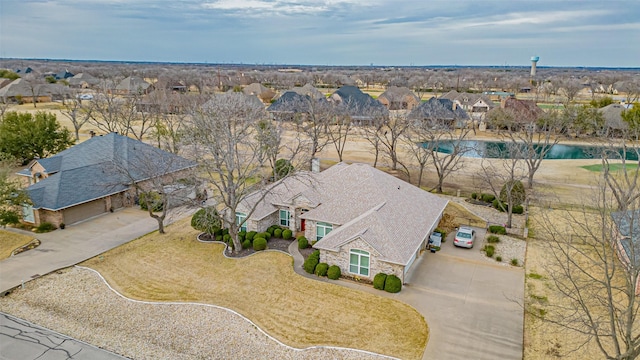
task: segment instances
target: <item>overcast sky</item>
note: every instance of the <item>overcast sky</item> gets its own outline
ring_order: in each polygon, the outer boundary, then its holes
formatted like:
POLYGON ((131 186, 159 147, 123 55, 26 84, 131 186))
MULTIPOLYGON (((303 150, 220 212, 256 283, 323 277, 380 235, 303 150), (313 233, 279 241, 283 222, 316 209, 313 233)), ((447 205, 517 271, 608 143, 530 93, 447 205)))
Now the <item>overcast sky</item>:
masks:
POLYGON ((540 56, 539 66, 583 66, 640 67, 640 0, 536 0, 411 0, 162 0, 0 0, 0 57, 61 59, 269 64, 373 65, 528 65, 533 54, 540 56))

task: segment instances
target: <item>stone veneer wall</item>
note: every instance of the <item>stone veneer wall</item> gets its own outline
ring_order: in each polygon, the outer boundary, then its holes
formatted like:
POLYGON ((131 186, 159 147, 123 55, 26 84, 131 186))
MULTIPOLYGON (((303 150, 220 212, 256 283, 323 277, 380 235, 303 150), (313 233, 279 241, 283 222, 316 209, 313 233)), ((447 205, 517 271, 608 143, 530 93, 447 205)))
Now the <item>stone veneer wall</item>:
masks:
POLYGON ((357 239, 347 244, 346 244, 337 252, 320 249, 320 262, 324 262, 330 265, 335 265, 339 266, 343 275, 350 276, 359 276, 360 278, 372 281, 375 275, 381 272, 385 273, 388 275, 393 274, 400 278, 404 282, 404 266, 383 261, 378 259, 380 255, 371 247, 367 243, 360 239, 357 239), (349 271, 350 261, 350 249, 364 250, 370 253, 369 277, 350 273, 349 271))
POLYGON ((36 219, 36 224, 41 224, 45 222, 48 222, 52 224, 57 227, 63 222, 63 217, 61 211, 54 211, 39 209, 37 211, 38 215, 36 219))

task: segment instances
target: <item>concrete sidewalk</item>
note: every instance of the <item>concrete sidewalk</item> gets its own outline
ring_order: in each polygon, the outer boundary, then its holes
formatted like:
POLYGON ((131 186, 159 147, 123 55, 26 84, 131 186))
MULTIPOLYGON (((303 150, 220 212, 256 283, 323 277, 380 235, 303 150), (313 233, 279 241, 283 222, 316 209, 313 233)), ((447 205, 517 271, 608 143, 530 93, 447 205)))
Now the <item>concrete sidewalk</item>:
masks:
MULTIPOLYGON (((0 295, 13 288, 19 286, 23 283, 62 268, 72 266, 153 231, 157 229, 157 221, 149 216, 147 212, 132 207, 99 216, 74 225, 68 226, 63 230, 59 229, 49 233, 39 234, 27 233, 42 241, 39 247, 0 261, 0 295)), ((178 208, 172 211, 165 221, 166 225, 192 213, 197 209, 178 208)))

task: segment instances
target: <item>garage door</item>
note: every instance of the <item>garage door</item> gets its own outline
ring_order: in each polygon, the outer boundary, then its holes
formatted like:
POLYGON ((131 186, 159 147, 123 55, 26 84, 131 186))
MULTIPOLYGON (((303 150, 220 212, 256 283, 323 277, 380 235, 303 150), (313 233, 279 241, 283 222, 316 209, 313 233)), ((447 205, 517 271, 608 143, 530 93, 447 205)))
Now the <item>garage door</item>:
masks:
POLYGON ((63 211, 63 215, 65 224, 72 224, 79 221, 84 220, 90 217, 98 215, 106 212, 105 203, 104 199, 100 199, 66 209, 63 211))

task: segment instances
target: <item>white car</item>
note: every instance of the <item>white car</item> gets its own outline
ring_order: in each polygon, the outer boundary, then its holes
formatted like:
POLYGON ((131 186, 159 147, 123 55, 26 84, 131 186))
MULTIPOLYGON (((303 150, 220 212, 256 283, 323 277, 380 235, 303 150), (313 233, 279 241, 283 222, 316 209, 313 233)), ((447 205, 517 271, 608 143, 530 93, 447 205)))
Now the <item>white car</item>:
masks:
POLYGON ((93 100, 93 95, 91 94, 80 94, 79 96, 78 94, 78 99, 83 100, 93 100))
POLYGON ((459 247, 472 248, 474 244, 476 236, 476 231, 468 227, 460 227, 457 231, 454 240, 454 245, 459 247))

